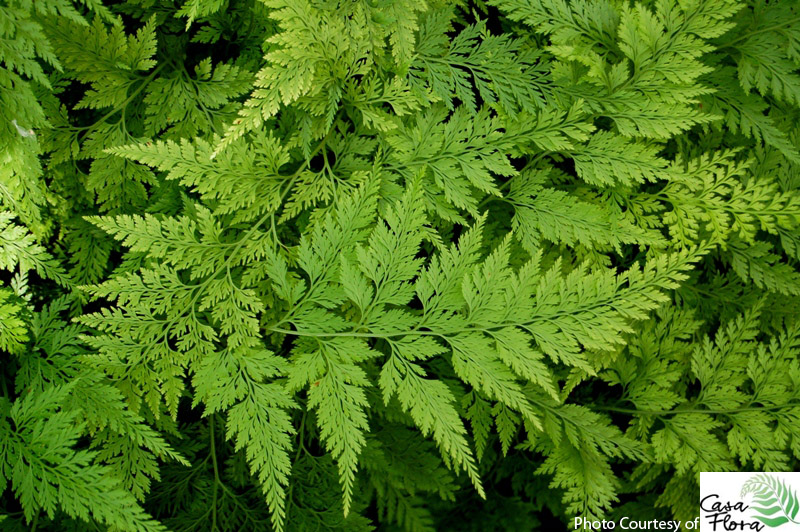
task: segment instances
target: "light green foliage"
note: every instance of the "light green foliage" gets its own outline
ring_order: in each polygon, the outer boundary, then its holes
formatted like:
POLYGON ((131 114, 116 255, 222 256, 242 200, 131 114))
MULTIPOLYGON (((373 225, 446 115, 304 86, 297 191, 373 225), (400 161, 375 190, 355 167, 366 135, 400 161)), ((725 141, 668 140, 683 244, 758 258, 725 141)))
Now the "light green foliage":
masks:
POLYGON ((514 207, 514 216, 512 222, 514 233, 524 248, 532 252, 539 248, 542 238, 554 243, 562 242, 571 246, 579 243, 589 248, 600 246, 612 247, 618 249, 622 243, 637 243, 655 245, 662 243, 661 235, 653 231, 645 231, 628 221, 617 208, 609 208, 605 205, 588 202, 576 198, 565 191, 545 186, 549 180, 546 172, 539 170, 533 170, 518 176, 504 200, 514 207))
POLYGON ((532 111, 543 104, 541 93, 544 88, 544 73, 536 70, 536 63, 540 56, 532 47, 522 51, 519 41, 505 36, 490 35, 483 20, 462 30, 450 41, 445 33, 452 30, 451 20, 453 13, 445 8, 427 13, 421 25, 415 59, 410 65, 409 82, 414 89, 429 92, 434 99, 443 101, 449 109, 453 110, 453 100, 457 99, 472 112, 476 112, 476 95, 487 104, 498 103, 509 112, 519 109, 532 111))
POLYGON ((797 430, 797 383, 800 376, 796 355, 797 341, 797 323, 792 321, 762 341, 757 340, 763 303, 758 302, 740 315, 721 325, 712 340, 706 335, 691 341, 701 323, 690 312, 665 309, 659 312, 662 322, 653 325, 628 347, 631 357, 618 360, 603 376, 609 383, 623 387, 618 405, 630 404, 634 418, 629 431, 653 443, 654 463, 639 466, 635 474, 641 486, 667 483, 658 504, 671 507, 676 514, 689 516, 693 511, 691 499, 684 495, 678 500, 670 500, 670 485, 696 482, 697 472, 710 470, 739 470, 747 467, 768 471, 791 471, 800 435, 797 430), (658 480, 664 464, 674 464, 677 476, 670 480, 658 480), (696 381, 700 385, 695 391, 688 391, 685 385, 696 381))
POLYGON ((32 270, 36 271, 41 277, 54 280, 62 285, 67 285, 69 280, 59 263, 51 257, 47 250, 37 243, 35 237, 27 231, 25 227, 13 223, 14 213, 6 211, 0 213, 0 269, 13 272, 17 271, 24 274, 32 270))
MULTIPOLYGON (((82 368, 77 357, 83 351, 80 340, 81 328, 64 323, 58 315, 68 307, 68 300, 59 299, 24 322, 13 315, 4 320, 3 347, 15 354, 14 364, 17 368, 15 387, 18 397, 13 403, 4 397, 0 403, 0 478, 4 485, 8 481, 28 520, 41 512, 53 519, 57 509, 72 517, 88 520, 90 516, 97 521, 122 530, 161 530, 165 529, 142 510, 137 502, 149 489, 152 478, 159 478, 156 458, 170 459, 189 464, 171 449, 161 436, 128 409, 118 389, 102 374, 82 368), (82 449, 76 445, 78 438, 91 437, 93 449, 82 449), (15 346, 9 346, 10 334, 17 334, 15 346), (20 341, 29 340, 23 347, 20 341)), ((6 304, 3 312, 9 312, 13 306, 6 304)))
MULTIPOLYGON (((800 15, 795 0, 564 0, 457 2, 410 0, 120 0, 8 0, 0 9, 0 523, 11 530, 406 530, 559 529, 575 515, 599 520, 633 510, 660 518, 694 519, 699 471, 800 469, 800 269, 800 15)), ((754 479, 747 489, 762 494, 780 489, 754 479)))

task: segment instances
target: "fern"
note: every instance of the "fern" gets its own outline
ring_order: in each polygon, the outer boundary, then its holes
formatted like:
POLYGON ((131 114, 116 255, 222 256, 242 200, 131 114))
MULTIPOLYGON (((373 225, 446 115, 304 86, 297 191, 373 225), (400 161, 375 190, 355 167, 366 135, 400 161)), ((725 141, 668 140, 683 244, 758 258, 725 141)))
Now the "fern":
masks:
MULTIPOLYGON (((70 530, 427 530, 557 529, 576 516, 598 521, 624 515, 693 520, 700 471, 793 471, 800 461, 800 270, 800 76, 800 24, 795 1, 717 0, 479 2, 251 0, 80 0, 9 0, 0 7, 0 380, 0 517, 3 529, 70 530)), ((797 521, 796 496, 785 486, 755 475, 744 488, 766 524, 797 521)))

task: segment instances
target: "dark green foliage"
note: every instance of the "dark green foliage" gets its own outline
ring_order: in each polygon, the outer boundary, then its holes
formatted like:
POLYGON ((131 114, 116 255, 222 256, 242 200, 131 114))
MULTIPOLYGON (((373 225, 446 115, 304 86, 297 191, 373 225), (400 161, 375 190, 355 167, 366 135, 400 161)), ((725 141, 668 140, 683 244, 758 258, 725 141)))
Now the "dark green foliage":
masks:
MULTIPOLYGON (((609 518, 623 514, 694 519, 700 471, 800 469, 800 4, 793 0, 494 0, 469 3, 440 0, 6 0, 0 7, 0 381, 0 528, 11 530, 407 530, 553 530, 574 517, 609 518)), ((796 494, 756 476, 746 488, 787 523, 797 512, 796 494), (790 502, 776 510, 768 506, 774 492, 790 502)))

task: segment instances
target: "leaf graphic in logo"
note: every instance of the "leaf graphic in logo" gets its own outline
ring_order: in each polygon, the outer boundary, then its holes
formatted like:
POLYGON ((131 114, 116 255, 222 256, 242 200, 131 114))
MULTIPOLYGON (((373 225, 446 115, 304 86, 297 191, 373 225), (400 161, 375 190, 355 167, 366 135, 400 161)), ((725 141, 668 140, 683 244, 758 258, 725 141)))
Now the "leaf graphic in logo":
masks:
POLYGON ((759 474, 747 480, 743 486, 741 494, 743 498, 746 493, 753 493, 753 502, 750 507, 760 515, 753 516, 769 527, 777 527, 788 522, 800 524, 796 519, 800 505, 796 494, 785 482, 766 474, 759 474))

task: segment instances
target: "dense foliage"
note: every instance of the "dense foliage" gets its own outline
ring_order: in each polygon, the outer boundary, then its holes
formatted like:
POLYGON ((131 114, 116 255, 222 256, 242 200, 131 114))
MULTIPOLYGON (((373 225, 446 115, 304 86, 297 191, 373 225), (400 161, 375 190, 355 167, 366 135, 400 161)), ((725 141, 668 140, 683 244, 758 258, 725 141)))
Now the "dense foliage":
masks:
POLYGON ((0 382, 0 526, 5 530, 453 530, 464 531, 557 529, 574 516, 696 517, 699 471, 800 469, 800 2, 789 0, 478 0, 466 3, 437 0, 4 0, 0 5, 0 382))

